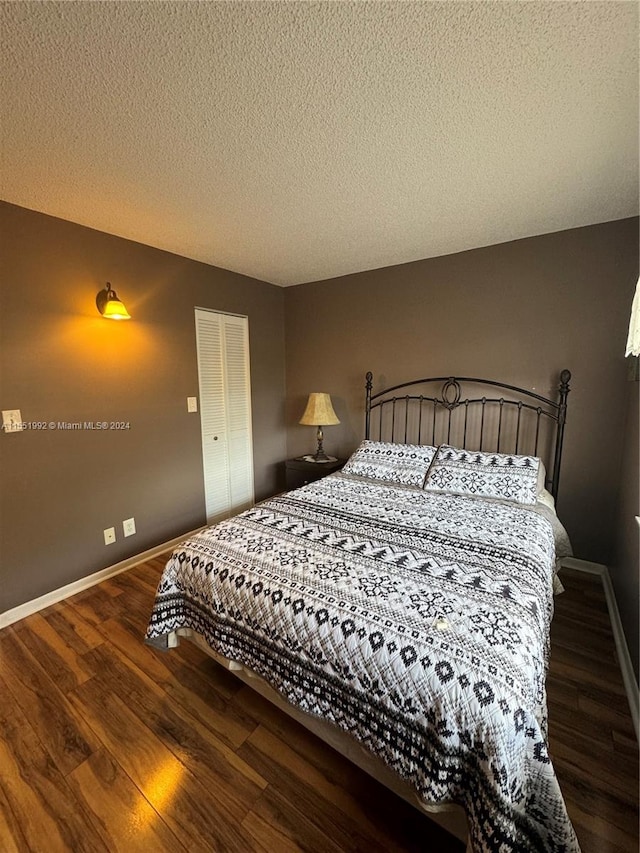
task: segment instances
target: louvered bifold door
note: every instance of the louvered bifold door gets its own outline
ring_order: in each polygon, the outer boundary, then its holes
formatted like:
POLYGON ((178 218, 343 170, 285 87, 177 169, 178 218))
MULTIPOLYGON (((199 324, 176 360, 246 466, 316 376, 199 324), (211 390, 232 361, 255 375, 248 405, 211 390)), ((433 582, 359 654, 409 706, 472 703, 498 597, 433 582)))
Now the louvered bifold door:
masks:
POLYGON ((254 499, 248 328, 248 318, 195 309, 196 328, 205 496, 207 523, 212 524, 253 505, 254 499))
POLYGON ((223 315, 223 343, 226 400, 227 436, 229 463, 229 479, 232 511, 237 512, 252 506, 254 502, 252 432, 249 357, 248 324, 247 318, 230 315, 223 315))

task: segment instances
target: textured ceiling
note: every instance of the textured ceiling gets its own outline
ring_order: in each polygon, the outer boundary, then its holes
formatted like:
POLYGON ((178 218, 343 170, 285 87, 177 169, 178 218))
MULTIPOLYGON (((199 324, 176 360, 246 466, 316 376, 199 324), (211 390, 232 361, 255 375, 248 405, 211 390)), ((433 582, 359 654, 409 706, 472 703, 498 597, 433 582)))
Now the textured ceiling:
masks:
POLYGON ((634 2, 24 2, 2 3, 1 109, 2 152, 0 197, 8 201, 284 286, 634 215, 638 212, 638 4, 634 2))

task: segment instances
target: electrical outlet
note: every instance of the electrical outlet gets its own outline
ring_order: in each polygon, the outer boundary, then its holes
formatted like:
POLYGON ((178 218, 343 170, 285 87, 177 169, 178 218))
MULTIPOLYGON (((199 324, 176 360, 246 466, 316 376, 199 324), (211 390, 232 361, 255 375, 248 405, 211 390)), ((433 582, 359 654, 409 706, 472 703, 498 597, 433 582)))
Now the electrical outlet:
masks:
POLYGON ((114 543, 116 540, 115 527, 111 527, 103 530, 104 540, 106 545, 114 543))
POLYGON ((123 521, 123 532, 125 537, 133 535, 136 533, 135 521, 134 517, 132 517, 123 521))
POLYGON ((187 398, 187 411, 190 413, 194 413, 198 411, 197 397, 193 396, 187 398))

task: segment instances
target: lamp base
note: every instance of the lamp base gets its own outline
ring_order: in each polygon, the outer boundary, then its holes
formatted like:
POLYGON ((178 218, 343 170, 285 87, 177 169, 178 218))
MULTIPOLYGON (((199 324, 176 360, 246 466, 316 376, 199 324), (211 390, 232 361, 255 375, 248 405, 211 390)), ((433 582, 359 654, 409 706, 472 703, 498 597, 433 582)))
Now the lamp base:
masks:
POLYGON ((337 457, 329 456, 323 453, 322 457, 318 457, 318 455, 306 455, 300 458, 307 462, 320 463, 334 462, 337 461, 337 457))

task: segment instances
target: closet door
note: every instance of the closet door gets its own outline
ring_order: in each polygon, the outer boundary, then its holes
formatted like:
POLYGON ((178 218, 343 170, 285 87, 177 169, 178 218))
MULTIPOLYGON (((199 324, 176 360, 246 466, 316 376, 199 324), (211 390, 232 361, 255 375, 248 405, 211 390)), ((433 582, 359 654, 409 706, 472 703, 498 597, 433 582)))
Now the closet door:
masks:
POLYGON ((212 524, 253 505, 254 499, 248 332, 248 318, 200 309, 195 310, 205 495, 207 523, 212 524))
POLYGON ((254 500, 252 435, 249 365, 248 318, 229 315, 223 315, 223 327, 226 404, 228 457, 231 462, 228 468, 229 476, 230 502, 233 513, 253 506, 254 500))

